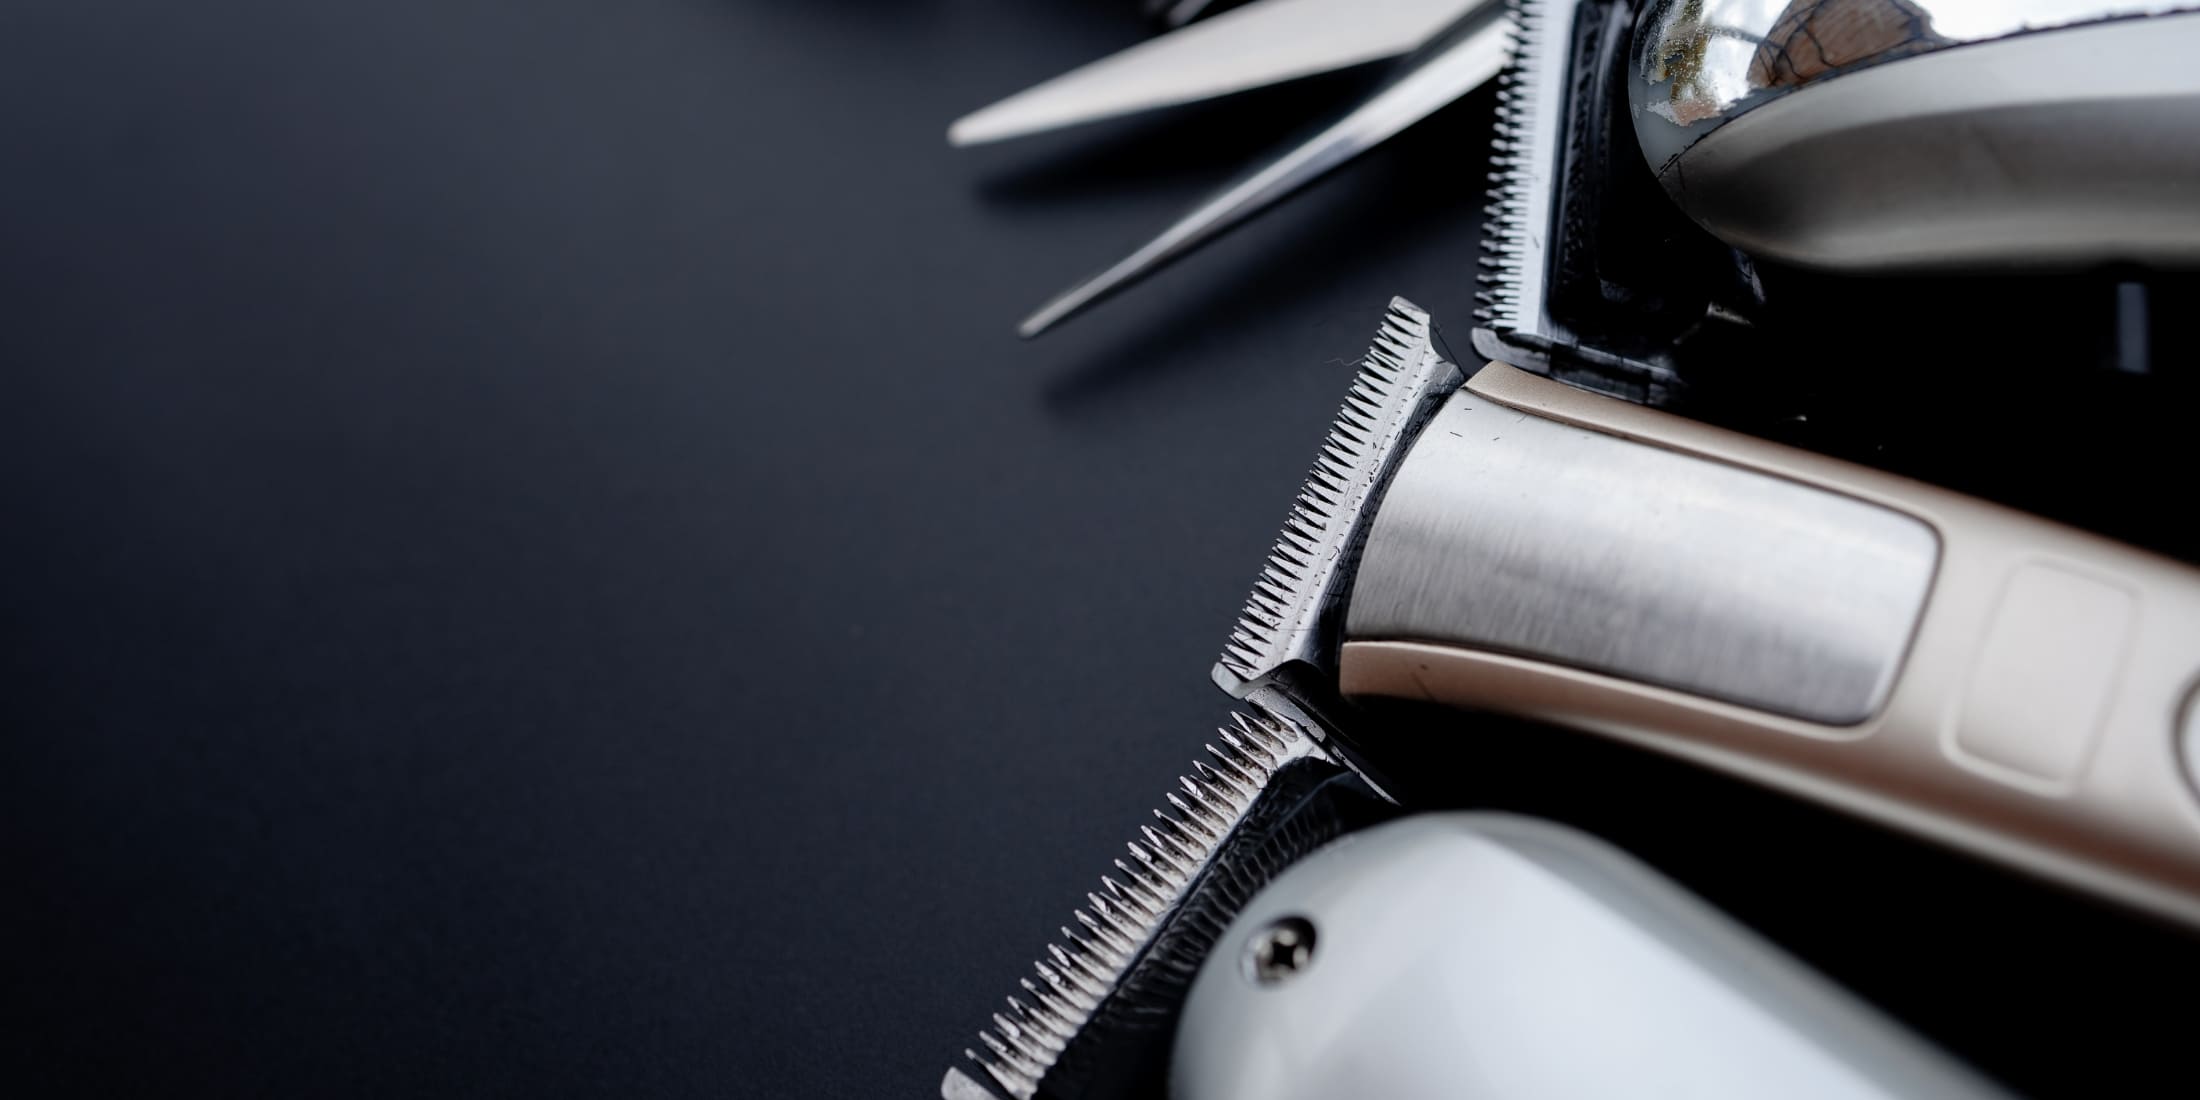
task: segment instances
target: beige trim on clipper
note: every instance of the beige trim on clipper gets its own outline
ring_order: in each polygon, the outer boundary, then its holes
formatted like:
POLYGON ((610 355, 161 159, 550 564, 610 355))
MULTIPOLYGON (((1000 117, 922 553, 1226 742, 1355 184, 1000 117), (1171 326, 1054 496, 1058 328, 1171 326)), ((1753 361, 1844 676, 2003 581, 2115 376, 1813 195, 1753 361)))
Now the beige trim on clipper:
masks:
MULTIPOLYGON (((1347 695, 1402 697, 1531 716, 1646 745, 1856 812, 2183 921, 2200 925, 2200 809, 2180 755, 2185 700, 2200 672, 2200 569, 1962 495, 1616 401, 1496 364, 1483 368, 1456 398, 1625 441, 1663 454, 1692 456, 1886 509, 1926 524, 1939 542, 1921 612, 1907 611, 1908 643, 1893 650, 1892 680, 1861 721, 1812 721, 1803 702, 1781 712, 1777 692, 1726 690, 1716 666, 1689 677, 1578 658, 1531 633, 1491 640, 1489 621, 1418 622, 1405 627, 1373 606, 1442 606, 1428 595, 1528 579, 1496 577, 1471 554, 1405 553, 1417 484, 1438 485, 1453 471, 1431 469, 1415 482, 1414 459, 1458 461, 1428 437, 1443 430, 1442 413, 1404 463, 1377 517, 1355 586, 1339 677, 1347 695), (1412 600, 1385 590, 1412 584, 1412 600)), ((1797 625, 1838 635, 1820 647, 1834 659, 1887 651, 1883 618, 1834 615, 1797 625)), ((1594 593, 1615 634, 1647 622, 1674 630, 1670 606, 1611 606, 1610 593, 1594 593)), ((1680 501, 1657 511, 1666 553, 1714 503, 1680 501)), ((1897 537, 1858 544, 1876 568, 1915 556, 1897 537)), ((1844 590, 1798 593, 1798 607, 1838 607, 1844 590)), ((1616 570, 1644 548, 1615 537, 1604 551, 1616 570)), ((1886 581, 1880 603, 1900 606, 1901 585, 1886 581)), ((1556 602, 1585 590, 1552 586, 1556 602)), ((1509 507, 1533 510, 1535 501, 1512 498, 1509 507)))

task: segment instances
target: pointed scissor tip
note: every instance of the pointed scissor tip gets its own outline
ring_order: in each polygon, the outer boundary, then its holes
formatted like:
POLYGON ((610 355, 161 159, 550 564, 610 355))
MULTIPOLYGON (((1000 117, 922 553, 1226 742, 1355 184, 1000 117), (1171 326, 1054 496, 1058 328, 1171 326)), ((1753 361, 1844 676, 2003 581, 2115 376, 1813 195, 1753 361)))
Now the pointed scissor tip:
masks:
POLYGON ((1062 295, 1057 295, 1016 326, 1016 334, 1025 339, 1031 339, 1061 323, 1086 305, 1076 297, 1076 290, 1068 290, 1062 295))
POLYGON ((1031 339, 1084 310, 1110 293, 1136 278, 1147 269, 1140 257, 1134 257, 1110 269, 1076 284, 1045 303, 1018 325, 1018 334, 1025 339, 1031 339))
POLYGON ((988 126, 986 117, 990 112, 982 109, 952 121, 945 135, 950 146, 960 148, 999 140, 1003 135, 999 126, 988 126))

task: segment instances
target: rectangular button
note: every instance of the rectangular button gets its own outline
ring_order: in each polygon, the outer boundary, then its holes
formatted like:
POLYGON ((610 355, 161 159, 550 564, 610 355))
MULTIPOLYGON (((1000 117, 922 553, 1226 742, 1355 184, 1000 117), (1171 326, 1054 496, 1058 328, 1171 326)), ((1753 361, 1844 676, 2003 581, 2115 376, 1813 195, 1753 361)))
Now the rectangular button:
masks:
POLYGON ((2077 779, 2103 720, 2125 658, 2136 610, 2135 596, 2115 584, 2053 564, 2034 562, 2016 568, 2008 579, 1961 698, 1954 731, 1958 760, 1980 774, 2006 780, 2006 771, 2057 786, 2077 779))

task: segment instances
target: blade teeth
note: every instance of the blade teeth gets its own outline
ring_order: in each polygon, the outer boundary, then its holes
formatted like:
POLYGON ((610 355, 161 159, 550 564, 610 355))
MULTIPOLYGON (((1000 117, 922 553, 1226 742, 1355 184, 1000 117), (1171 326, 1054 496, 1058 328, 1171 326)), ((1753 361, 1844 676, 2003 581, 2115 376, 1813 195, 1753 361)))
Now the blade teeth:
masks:
POLYGON ((976 1061, 1001 1085, 1020 1100, 1028 1100, 1035 1093, 1038 1080, 1053 1059, 1034 1059, 1024 1056, 1005 1040, 988 1031, 979 1033, 989 1055, 981 1055, 974 1051, 965 1052, 976 1061))
MULTIPOLYGON (((1235 809, 1241 809, 1243 801, 1250 795, 1239 782, 1203 761, 1194 764, 1195 773, 1224 801, 1235 809)), ((1210 745, 1207 750, 1211 753, 1216 751, 1210 745)))
POLYGON ((1541 40, 1542 6, 1519 0, 1506 0, 1511 25, 1509 59, 1498 78, 1496 122, 1494 128, 1490 177, 1495 198, 1485 209, 1486 226, 1479 269, 1476 317, 1479 324, 1496 331, 1517 331, 1527 327, 1530 320, 1523 315, 1521 287, 1527 272, 1529 213, 1526 196, 1534 185, 1529 136, 1537 100, 1525 74, 1525 64, 1541 40))
POLYGON ((1327 758, 1317 744, 1288 719, 1260 707, 1255 715, 1232 714, 1230 725, 1219 732, 1223 743, 1206 747, 1220 768, 1199 761, 1166 797, 1168 810, 1155 810, 1156 823, 1140 827, 1141 839, 1126 846, 1131 858, 1114 860, 1118 874, 1102 876, 1099 887, 1033 966, 1033 976, 1020 979, 1021 994, 1006 998, 1008 1011, 992 1013, 992 1026, 979 1033, 980 1047, 966 1049, 964 1054, 1012 1098, 1030 1100, 1061 1054, 1127 972, 1278 768, 1299 757, 1327 758))
POLYGON ((1205 749, 1221 767, 1212 769, 1248 799, 1257 791, 1259 781, 1254 774, 1254 769, 1248 767, 1237 759, 1237 754, 1224 747, 1209 745, 1205 749))
MULTIPOLYGON (((1041 1060, 1051 1060, 1061 1052, 1063 1044, 1042 1030, 1025 1026, 1001 1013, 994 1013, 992 1017, 995 1027, 992 1033, 1004 1039, 1020 1054, 1035 1063, 1041 1060)), ((1013 997, 1008 1000, 1013 1007, 1019 1004, 1013 997)))
MULTIPOLYGON (((1110 954, 1118 965, 1128 962, 1129 956, 1135 953, 1138 946, 1117 929, 1112 923, 1105 923, 1088 911, 1080 911, 1076 915, 1092 936, 1094 942, 1110 954)), ((1091 902, 1096 906, 1103 904, 1097 895, 1087 895, 1091 902)))
POLYGON ((1218 840, 1227 827, 1223 821, 1197 802, 1200 796, 1189 780, 1180 780, 1192 794, 1194 801, 1188 801, 1173 791, 1165 795, 1170 807, 1175 810, 1187 827, 1196 828, 1203 840, 1218 840))
POLYGON ((1031 1010, 1049 1030, 1055 1030, 1060 1037, 1066 1040, 1074 1035, 1074 1025, 1069 1022, 1073 1009, 1061 998, 1028 978, 1020 979, 1021 986, 1038 1006, 1031 1010))
POLYGON ((1361 360, 1353 382, 1219 658, 1219 667, 1240 680, 1249 680, 1290 659, 1294 637, 1309 631, 1363 506, 1370 499, 1402 420, 1409 416, 1421 395, 1419 366, 1433 344, 1428 316, 1402 299, 1393 301, 1375 338, 1361 360))

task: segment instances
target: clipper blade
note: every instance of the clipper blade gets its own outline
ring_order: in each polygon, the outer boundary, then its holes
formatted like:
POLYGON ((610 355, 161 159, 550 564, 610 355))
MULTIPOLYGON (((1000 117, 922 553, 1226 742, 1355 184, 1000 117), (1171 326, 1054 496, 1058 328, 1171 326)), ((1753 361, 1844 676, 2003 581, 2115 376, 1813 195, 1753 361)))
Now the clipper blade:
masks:
POLYGON ((1758 290, 1733 253, 1683 217, 1649 173, 1628 121, 1624 90, 1636 5, 1626 0, 1506 0, 1512 36, 1509 59, 1499 75, 1472 344, 1477 354, 1577 386, 1639 403, 1666 404, 1679 398, 1683 386, 1675 360, 1677 342, 1702 331, 1715 294, 1733 299, 1727 313, 1747 314, 1758 290))
POLYGON ((1499 335, 1543 336, 1545 273, 1548 257, 1553 185, 1568 100, 1566 49, 1572 35, 1573 0, 1506 0, 1513 33, 1510 59, 1499 75, 1489 182, 1493 193, 1485 210, 1485 232, 1477 277, 1477 320, 1481 327, 1499 335))
POLYGON ((1257 703, 1253 717, 1235 713, 1207 750, 1212 760, 1196 764, 1127 851, 1075 915, 1075 927, 1064 926, 1007 1005, 978 1036, 981 1046, 964 1051, 983 1076, 949 1069, 941 1094, 950 1098, 981 1096, 980 1079, 1016 1100, 1109 1094, 1094 1082, 1139 1072, 1131 1063, 1150 1056, 1157 1030, 1163 1054, 1175 1010, 1199 962, 1241 902, 1283 863, 1336 833, 1324 828, 1277 854, 1272 836, 1294 802, 1342 773, 1299 718, 1257 703), (1202 890, 1202 880, 1217 866, 1227 868, 1228 888, 1202 890))
POLYGON ((1372 346, 1363 358, 1350 391, 1212 673, 1215 682, 1242 699, 1272 673, 1294 661, 1324 668, 1332 647, 1333 620, 1359 546, 1393 468, 1441 398, 1457 386, 1463 377, 1441 348, 1428 314, 1404 298, 1394 298, 1372 346))

